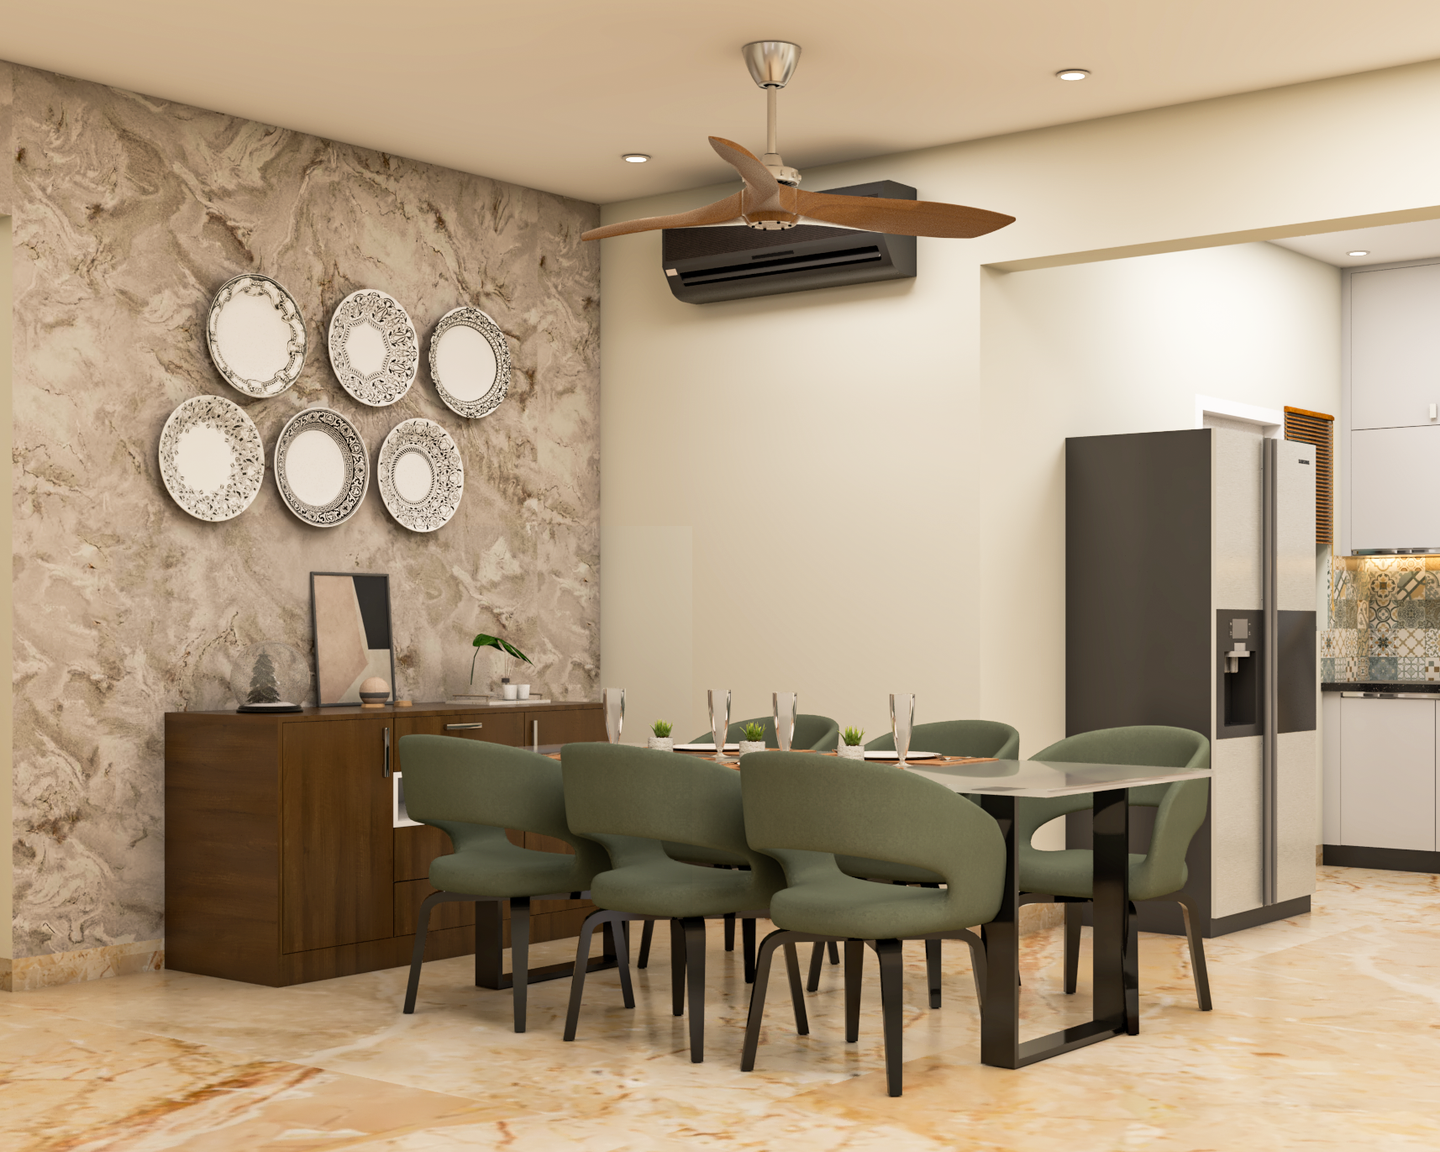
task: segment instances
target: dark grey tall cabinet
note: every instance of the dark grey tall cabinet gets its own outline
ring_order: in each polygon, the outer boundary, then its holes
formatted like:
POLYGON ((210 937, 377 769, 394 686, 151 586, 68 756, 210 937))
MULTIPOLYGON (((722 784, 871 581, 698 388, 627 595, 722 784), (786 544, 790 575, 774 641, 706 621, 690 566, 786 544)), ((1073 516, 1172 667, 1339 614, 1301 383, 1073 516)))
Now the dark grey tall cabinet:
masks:
MULTIPOLYGON (((1237 429, 1207 429, 1067 439, 1067 511, 1066 734, 1125 725, 1162 724, 1194 729, 1211 738, 1212 781, 1209 816, 1190 847, 1187 891, 1197 899, 1207 937, 1308 911, 1314 886, 1318 817, 1315 516, 1314 459, 1309 445, 1267 439, 1237 429)), ((1179 914, 1167 905, 1141 909, 1142 930, 1179 932, 1179 914)), ((1141 809, 1132 816, 1133 848, 1143 852, 1153 812, 1141 809)), ((1072 818, 1071 837, 1086 836, 1072 818)))

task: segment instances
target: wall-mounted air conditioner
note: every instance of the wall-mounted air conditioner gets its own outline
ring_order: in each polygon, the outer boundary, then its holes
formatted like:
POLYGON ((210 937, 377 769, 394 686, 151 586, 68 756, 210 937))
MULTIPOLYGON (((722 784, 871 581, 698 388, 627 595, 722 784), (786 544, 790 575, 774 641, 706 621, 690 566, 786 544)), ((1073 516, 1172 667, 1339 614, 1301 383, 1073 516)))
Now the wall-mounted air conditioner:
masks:
MULTIPOLYGON (((662 231, 662 262, 667 281, 676 299, 695 304, 894 279, 916 277, 916 238, 818 225, 801 224, 786 230, 756 230, 744 225, 669 229, 662 231)), ((889 180, 826 190, 827 193, 915 200, 917 189, 889 180)))

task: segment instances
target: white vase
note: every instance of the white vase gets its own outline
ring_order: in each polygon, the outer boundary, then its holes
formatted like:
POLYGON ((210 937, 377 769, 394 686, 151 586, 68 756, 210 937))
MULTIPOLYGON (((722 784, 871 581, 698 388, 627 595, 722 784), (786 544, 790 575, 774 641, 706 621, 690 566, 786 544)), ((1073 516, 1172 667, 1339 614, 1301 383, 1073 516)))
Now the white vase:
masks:
POLYGON ((863 745, 849 745, 842 742, 837 748, 837 752, 840 757, 845 758, 859 760, 863 760, 865 750, 863 745))
POLYGON ((754 752, 766 751, 766 746, 763 740, 756 741, 742 740, 738 742, 738 754, 741 756, 754 752))
POLYGON ((530 685, 528 684, 519 684, 515 686, 517 691, 517 699, 522 700, 528 700, 530 693, 530 685))
POLYGON ((502 699, 512 701, 517 699, 518 685, 511 683, 502 683, 502 699))
POLYGON ((674 742, 673 737, 660 737, 652 735, 648 738, 647 744, 650 749, 658 750, 668 752, 673 752, 673 748, 674 742))

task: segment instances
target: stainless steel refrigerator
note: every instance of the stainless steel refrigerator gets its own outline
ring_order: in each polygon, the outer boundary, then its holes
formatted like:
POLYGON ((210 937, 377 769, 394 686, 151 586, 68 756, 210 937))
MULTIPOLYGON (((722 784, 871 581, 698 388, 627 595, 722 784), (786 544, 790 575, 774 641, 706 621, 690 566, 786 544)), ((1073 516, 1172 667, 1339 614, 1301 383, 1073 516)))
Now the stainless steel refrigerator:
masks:
MULTIPOLYGON (((1319 788, 1316 645, 1315 461, 1312 446, 1227 428, 1074 438, 1066 441, 1067 523, 1066 734, 1124 725, 1163 724, 1193 729, 1210 736, 1212 773, 1209 817, 1190 847, 1187 889, 1202 910, 1203 934, 1213 936, 1307 911, 1314 888, 1319 788)), ((1141 906, 1142 930, 1177 932, 1182 928, 1174 905, 1141 906)), ((1154 810, 1136 809, 1132 817, 1132 851, 1144 851, 1154 810)), ((1089 840, 1074 816, 1068 834, 1078 847, 1089 840)))

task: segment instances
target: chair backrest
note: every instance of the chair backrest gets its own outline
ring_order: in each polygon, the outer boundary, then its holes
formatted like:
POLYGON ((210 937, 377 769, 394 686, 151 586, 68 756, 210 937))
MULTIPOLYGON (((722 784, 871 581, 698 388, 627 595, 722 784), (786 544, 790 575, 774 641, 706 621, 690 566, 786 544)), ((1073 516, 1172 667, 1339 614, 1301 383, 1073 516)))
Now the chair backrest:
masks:
POLYGON ((567 821, 561 767, 553 759, 522 749, 484 741, 425 734, 403 735, 399 744, 407 813, 415 820, 447 829, 459 847, 461 838, 453 829, 459 824, 533 832, 564 840, 595 868, 609 866, 601 847, 575 834, 567 821))
POLYGON ((784 886, 774 860, 753 850, 746 839, 739 774, 732 768, 703 759, 632 746, 601 743, 576 743, 563 746, 561 763, 567 819, 577 833, 596 836, 611 845, 618 837, 655 842, 654 851, 663 854, 659 842, 668 841, 726 851, 745 858, 759 881, 773 880, 772 887, 784 886))
POLYGON ((968 904, 977 892, 992 886, 997 909, 1006 866, 1003 837, 995 820, 973 803, 940 784, 893 766, 779 751, 752 754, 743 758, 740 769, 746 833, 753 848, 768 852, 798 851, 857 856, 928 869, 940 874, 968 904))
MULTIPOLYGON (((839 727, 837 722, 831 718, 815 714, 798 714, 792 741, 792 748, 825 751, 835 750, 839 739, 839 727)), ((745 726, 752 723, 761 724, 764 729, 764 740, 767 748, 778 748, 773 715, 732 722, 728 727, 726 737, 727 742, 735 742, 742 738, 745 726)), ((694 738, 694 743, 711 743, 714 735, 708 731, 694 738)))
MULTIPOLYGON (((916 725, 913 729, 910 747, 915 750, 930 751, 950 756, 985 757, 1000 759, 1018 759, 1019 735, 1017 730, 1008 724, 986 720, 953 720, 916 725)), ((886 733, 867 743, 867 750, 894 750, 893 733, 886 733)))

